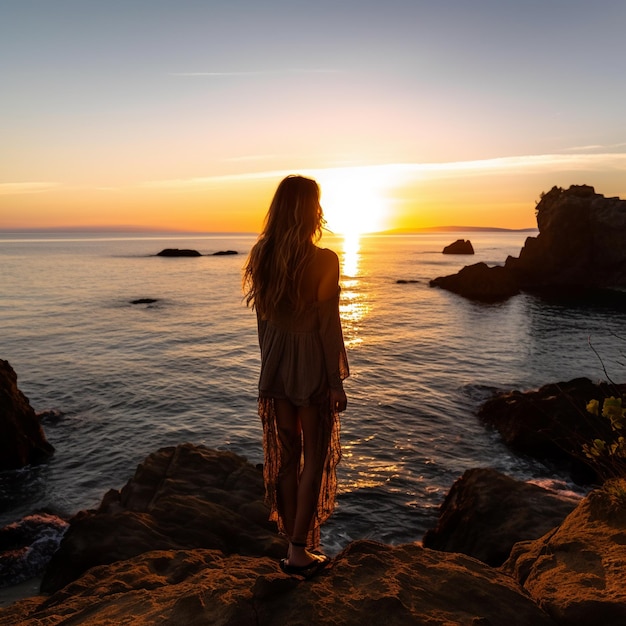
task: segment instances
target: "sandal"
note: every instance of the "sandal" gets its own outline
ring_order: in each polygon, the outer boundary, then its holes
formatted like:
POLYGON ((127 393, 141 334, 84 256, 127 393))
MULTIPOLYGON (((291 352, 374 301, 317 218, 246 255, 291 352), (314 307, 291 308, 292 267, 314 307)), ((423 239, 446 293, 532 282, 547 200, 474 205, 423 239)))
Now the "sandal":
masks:
POLYGON ((320 557, 315 559, 306 565, 302 566, 294 566, 287 563, 287 559, 280 559, 280 567, 283 572, 290 575, 296 575, 304 577, 305 579, 309 579, 318 573, 330 562, 330 558, 325 555, 321 555, 320 557))

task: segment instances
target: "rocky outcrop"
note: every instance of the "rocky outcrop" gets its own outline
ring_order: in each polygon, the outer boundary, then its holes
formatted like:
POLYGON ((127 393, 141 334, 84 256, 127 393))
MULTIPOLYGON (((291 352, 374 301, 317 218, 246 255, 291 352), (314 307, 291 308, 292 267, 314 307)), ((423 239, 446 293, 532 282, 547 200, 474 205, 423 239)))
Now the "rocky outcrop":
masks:
POLYGON ((217 549, 226 554, 233 554, 276 557, 285 555, 286 541, 277 535, 275 524, 268 521, 269 513, 263 502, 264 492, 262 472, 246 462, 244 458, 229 452, 211 450, 202 446, 184 445, 164 448, 150 455, 137 469, 134 476, 120 491, 112 490, 105 495, 98 509, 80 512, 70 520, 70 527, 64 537, 59 550, 52 559, 42 582, 42 590, 48 593, 56 591, 77 578, 91 567, 127 559, 147 551, 195 548, 217 549))
POLYGON ((516 390, 499 393, 479 407, 478 417, 487 425, 497 430, 505 443, 515 452, 544 461, 548 460, 570 470, 576 482, 586 483, 599 481, 595 469, 582 452, 582 445, 597 438, 605 439, 608 435, 607 422, 591 415, 585 410, 588 401, 626 393, 626 385, 595 384, 585 377, 569 381, 545 385, 539 389, 524 392, 516 390))
POLYGON ((152 298, 139 298, 134 300, 132 300, 130 304, 137 305, 143 304, 150 305, 158 303, 158 299, 152 298))
POLYGON ((186 249, 168 248, 159 252, 156 256, 167 257, 198 257, 202 256, 200 252, 190 249, 186 249))
POLYGON ((540 234, 535 238, 528 238, 518 258, 510 257, 506 260, 505 267, 514 274, 521 287, 532 289, 551 287, 567 288, 571 287, 592 289, 626 287, 626 201, 618 198, 606 198, 587 185, 573 186, 566 190, 554 186, 548 193, 543 194, 536 208, 537 222, 540 234))
MULTIPOLYGON (((455 275, 437 278, 431 281, 431 286, 437 286, 470 298, 480 298, 480 293, 500 293, 504 299, 522 290, 553 295, 560 293, 567 294, 575 292, 583 296, 591 295, 597 297, 598 292, 611 291, 616 298, 626 286, 626 200, 605 197, 586 185, 574 185, 566 190, 556 187, 543 194, 536 208, 537 222, 539 233, 536 237, 528 237, 518 257, 507 257, 503 268, 468 266, 455 275), (508 291, 502 288, 503 283, 509 285, 508 291)), ((625 298, 619 297, 619 302, 623 305, 625 298)))
POLYGON ((464 553, 493 566, 500 566, 509 557, 512 547, 518 542, 538 538, 561 523, 579 502, 579 498, 563 496, 536 485, 513 479, 492 469, 480 468, 466 471, 453 485, 442 505, 437 526, 425 534, 423 541, 425 547, 448 552, 464 553))
POLYGON ((0 360, 0 470, 18 469, 30 464, 38 464, 46 461, 54 452, 53 446, 49 444, 45 436, 38 417, 29 403, 28 398, 17 388, 17 375, 7 360, 0 360))
POLYGON ((498 266, 490 267, 482 262, 462 268, 457 274, 437 278, 430 281, 430 287, 440 287, 468 298, 487 302, 504 300, 520 292, 518 285, 510 274, 504 267, 498 266))
POLYGON ((607 482, 602 488, 591 493, 560 525, 540 539, 517 544, 501 570, 515 577, 535 600, 557 623, 574 625, 601 624, 605 626, 620 626, 626 623, 626 493, 626 480, 607 482))
MULTIPOLYGON (((80 573, 67 574, 73 563, 51 563, 52 572, 66 571, 67 584, 58 581, 53 594, 24 599, 0 610, 0 623, 26 626, 88 623, 94 626, 127 623, 138 625, 221 624, 225 625, 332 624, 346 626, 366 623, 456 625, 503 624, 510 626, 577 626, 596 623, 611 626, 624 623, 626 603, 623 581, 626 574, 626 482, 611 483, 586 498, 559 524, 555 508, 537 491, 514 488, 508 503, 501 490, 511 488, 505 477, 491 476, 500 485, 491 489, 491 496, 518 517, 518 525, 532 535, 542 530, 529 519, 549 513, 557 526, 536 540, 516 543, 503 567, 495 568, 464 554, 435 551, 414 543, 394 547, 368 541, 351 542, 317 577, 307 581, 282 573, 277 562, 287 546, 261 516, 258 498, 262 484, 259 470, 233 454, 187 445, 160 450, 146 459, 123 490, 108 492, 99 509, 73 517, 59 553, 59 561, 81 560, 80 573), (524 501, 514 505, 515 493, 524 501), (526 516, 521 513, 524 506, 531 507, 526 516)), ((474 483, 470 491, 482 516, 496 515, 495 509, 480 502, 480 494, 491 478, 481 470, 464 478, 474 483)), ((502 542, 496 525, 506 523, 504 515, 482 529, 502 542)))
POLYGON ((474 255, 474 250, 470 240, 459 239, 445 247, 442 252, 444 254, 474 255))
POLYGON ((170 626, 202 624, 276 626, 288 624, 332 624, 336 626, 354 626, 363 624, 446 625, 506 624, 510 626, 553 626, 554 622, 527 596, 512 578, 470 557, 427 550, 415 543, 392 547, 368 541, 358 541, 352 543, 313 579, 306 581, 282 573, 275 558, 234 555, 226 556, 220 552, 200 549, 150 552, 103 567, 93 568, 82 577, 48 598, 41 597, 22 601, 0 611, 0 623, 14 623, 26 626, 88 623, 92 626, 131 623, 135 626, 165 624, 170 626))
MULTIPOLYGON (((156 256, 169 257, 197 257, 204 256, 199 251, 192 249, 167 248, 157 253, 156 256)), ((208 255, 211 256, 230 256, 240 254, 235 250, 221 250, 208 255)))
POLYGON ((57 516, 44 512, 29 515, 0 529, 0 588, 17 584, 21 582, 42 575, 53 555, 57 550, 64 533, 68 527, 68 523, 57 516))

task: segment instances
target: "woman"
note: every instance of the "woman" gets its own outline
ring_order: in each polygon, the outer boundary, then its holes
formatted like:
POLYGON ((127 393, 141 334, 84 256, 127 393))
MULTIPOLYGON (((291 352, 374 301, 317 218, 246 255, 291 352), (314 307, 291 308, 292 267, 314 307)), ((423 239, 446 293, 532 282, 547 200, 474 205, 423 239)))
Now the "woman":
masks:
POLYGON ((342 382, 349 374, 339 315, 339 262, 335 252, 317 246, 325 222, 319 200, 319 187, 315 181, 301 176, 288 176, 279 184, 266 217, 263 231, 251 251, 244 269, 244 288, 247 304, 256 309, 261 359, 258 407, 264 430, 264 475, 267 501, 271 510, 271 517, 289 540, 288 556, 279 563, 284 572, 310 577, 329 561, 327 556, 312 552, 319 547, 320 526, 333 512, 336 490, 336 468, 341 456, 339 437, 339 413, 346 409, 347 401, 342 382))

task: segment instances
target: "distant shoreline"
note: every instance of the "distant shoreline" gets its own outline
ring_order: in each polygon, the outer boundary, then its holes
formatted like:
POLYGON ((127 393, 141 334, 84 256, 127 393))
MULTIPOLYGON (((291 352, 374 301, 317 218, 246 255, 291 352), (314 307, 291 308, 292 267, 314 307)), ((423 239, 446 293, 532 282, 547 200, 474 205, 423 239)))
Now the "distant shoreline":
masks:
POLYGON ((378 234, 417 234, 427 232, 512 232, 538 232, 538 227, 533 227, 516 229, 497 227, 471 226, 435 226, 409 230, 397 229, 382 232, 378 234))
MULTIPOLYGON (((257 236, 259 233, 246 231, 239 232, 227 231, 181 231, 165 229, 130 227, 51 227, 49 228, 18 228, 0 229, 0 235, 34 235, 39 234, 43 235, 62 234, 121 235, 143 235, 148 234, 154 236, 182 236, 186 237, 195 236, 257 236)), ((526 232, 538 232, 538 228, 534 227, 517 229, 497 227, 473 226, 451 226, 437 226, 412 229, 395 229, 361 234, 365 236, 370 235, 405 235, 435 232, 501 232, 505 233, 526 232)), ((328 233, 341 237, 343 233, 328 233)))

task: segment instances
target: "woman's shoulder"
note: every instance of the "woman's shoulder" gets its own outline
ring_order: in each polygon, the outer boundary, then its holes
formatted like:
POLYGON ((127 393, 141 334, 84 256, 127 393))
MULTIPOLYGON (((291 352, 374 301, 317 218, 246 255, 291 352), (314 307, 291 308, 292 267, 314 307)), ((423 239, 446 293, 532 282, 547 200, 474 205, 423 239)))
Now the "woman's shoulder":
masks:
POLYGON ((317 291, 317 301, 325 301, 333 297, 338 293, 339 271, 339 263, 337 254, 332 250, 325 248, 318 248, 318 257, 316 265, 319 273, 319 279, 317 291))
POLYGON ((317 257, 319 263, 328 264, 329 266, 338 265, 338 255, 332 250, 328 248, 324 248, 316 247, 316 251, 317 257))

